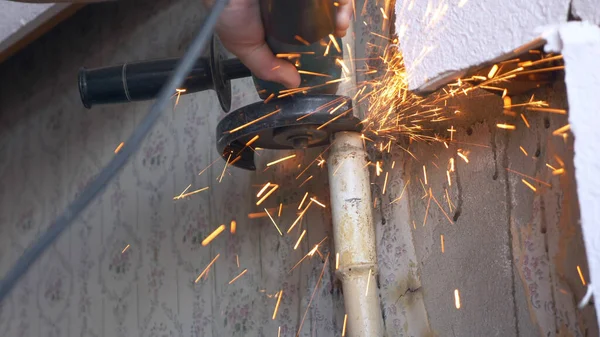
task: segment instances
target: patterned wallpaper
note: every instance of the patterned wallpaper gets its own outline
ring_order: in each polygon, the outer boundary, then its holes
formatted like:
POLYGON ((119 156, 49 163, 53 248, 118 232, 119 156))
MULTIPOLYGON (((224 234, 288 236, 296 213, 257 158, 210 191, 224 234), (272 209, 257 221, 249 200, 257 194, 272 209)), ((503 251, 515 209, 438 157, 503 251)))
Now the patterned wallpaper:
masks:
MULTIPOLYGON (((301 325, 300 336, 341 336, 344 313, 341 285, 323 258, 333 251, 329 208, 312 207, 292 234, 281 236, 264 212, 265 207, 284 230, 297 218, 297 207, 306 192, 324 202, 329 199, 326 170, 314 166, 298 179, 298 171, 319 156, 319 149, 298 152, 298 157, 263 172, 266 163, 287 153, 259 151, 257 173, 227 169, 215 150, 214 128, 223 115, 213 92, 182 96, 177 106, 165 113, 132 161, 31 270, 0 308, 0 336, 279 336, 295 336, 301 325), (280 190, 259 207, 255 206, 257 191, 268 181, 280 184, 280 190), (223 223, 228 229, 205 248, 200 241, 223 223), (172 200, 191 184, 190 191, 209 186, 208 190, 180 200, 172 200), (317 254, 293 268, 309 250, 324 239, 317 254), (209 272, 196 283, 197 276, 218 256, 209 272), (297 250, 292 249, 304 229, 306 234, 297 250), (235 235, 228 231, 232 219, 238 224, 235 235), (276 319, 272 318, 278 297, 282 293, 276 319)), ((579 336, 595 334, 594 309, 576 312, 573 304, 584 292, 572 267, 573 260, 585 267, 577 218, 576 199, 556 189, 535 199, 515 189, 488 198, 494 204, 518 203, 527 209, 511 214, 500 208, 488 211, 497 216, 485 223, 478 216, 478 201, 464 197, 463 217, 457 221, 447 245, 471 256, 440 255, 437 238, 446 220, 441 213, 431 209, 429 224, 418 228, 413 223, 424 221, 420 185, 412 184, 405 199, 390 205, 407 181, 422 169, 400 150, 384 156, 385 163, 398 162, 388 181, 389 195, 381 195, 382 177, 372 177, 377 222, 380 296, 388 336, 470 336, 474 330, 490 335, 505 335, 520 323, 520 335, 579 336), (483 254, 506 267, 494 275, 496 264, 474 271, 468 267, 483 254), (469 283, 469 279, 485 279, 487 273, 498 277, 497 292, 481 291, 485 283, 469 283), (464 289, 464 309, 455 310, 451 293, 458 283, 464 289), (469 226, 499 227, 498 232, 485 231, 469 242, 469 226), (535 230, 543 222, 552 234, 560 230, 568 234, 548 237, 535 230), (562 203, 562 214, 543 215, 551 205, 562 203), (497 302, 511 319, 491 315, 497 302), (497 242, 496 248, 485 250, 481 242, 497 242), (564 290, 569 296, 558 297, 564 290)), ((145 59, 180 56, 205 14, 198 1, 128 1, 89 6, 17 55, 0 66, 0 275, 5 273, 23 251, 114 154, 115 148, 128 136, 146 112, 149 103, 82 108, 75 80, 79 66, 93 67, 145 59)), ((234 81, 232 109, 258 100, 251 80, 234 81)), ((355 33, 358 45, 375 42, 375 38, 358 24, 355 33)), ((477 177, 480 168, 487 176, 492 160, 486 166, 461 168, 465 176, 477 177)), ((476 142, 489 142, 492 138, 484 129, 475 129, 476 142)), ((370 16, 379 11, 377 3, 358 3, 370 16)), ((415 153, 427 152, 429 148, 416 144, 415 153)), ((449 193, 458 198, 461 192, 454 186, 449 193)), ((507 185, 511 180, 502 175, 498 182, 507 185)), ((474 109, 489 105, 491 101, 478 102, 474 109)), ((468 138, 465 127, 455 136, 468 138)), ((432 172, 430 179, 446 179, 432 172)), ((358 49, 356 58, 367 57, 358 49)))

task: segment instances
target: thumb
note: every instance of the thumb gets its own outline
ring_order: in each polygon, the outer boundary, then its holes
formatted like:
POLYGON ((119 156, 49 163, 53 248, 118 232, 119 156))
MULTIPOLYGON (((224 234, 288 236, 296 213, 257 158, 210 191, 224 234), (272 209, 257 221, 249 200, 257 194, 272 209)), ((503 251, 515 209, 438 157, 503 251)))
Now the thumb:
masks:
POLYGON ((288 88, 297 88, 300 84, 300 76, 294 65, 287 61, 275 57, 275 56, 267 44, 264 41, 261 45, 253 49, 247 53, 241 53, 238 57, 250 70, 254 75, 263 80, 280 83, 281 84, 288 88))

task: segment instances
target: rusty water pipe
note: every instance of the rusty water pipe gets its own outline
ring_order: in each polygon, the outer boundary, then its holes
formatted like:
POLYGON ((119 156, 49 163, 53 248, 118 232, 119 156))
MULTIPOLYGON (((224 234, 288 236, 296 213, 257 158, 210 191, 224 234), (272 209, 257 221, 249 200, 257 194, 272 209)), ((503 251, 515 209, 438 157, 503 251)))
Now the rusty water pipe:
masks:
POLYGON ((368 169, 365 165, 367 156, 360 134, 356 132, 340 132, 333 135, 328 162, 328 168, 333 226, 333 234, 336 254, 339 254, 339 267, 336 273, 342 282, 347 323, 348 336, 355 337, 371 336, 376 337, 383 336, 383 323, 376 277, 378 271, 376 245, 376 238, 371 205, 371 197, 369 175, 368 169))

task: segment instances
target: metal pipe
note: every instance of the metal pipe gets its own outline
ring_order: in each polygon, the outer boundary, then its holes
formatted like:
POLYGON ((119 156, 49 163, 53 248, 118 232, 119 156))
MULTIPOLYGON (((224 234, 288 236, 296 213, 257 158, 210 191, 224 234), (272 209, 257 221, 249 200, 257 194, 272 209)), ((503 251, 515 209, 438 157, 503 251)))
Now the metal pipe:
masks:
POLYGON ((332 144, 328 161, 328 166, 333 224, 333 234, 336 251, 339 256, 339 267, 336 273, 342 281, 346 314, 348 315, 347 323, 348 335, 352 337, 367 336, 383 336, 383 324, 376 278, 377 270, 376 238, 372 215, 369 173, 366 167, 367 154, 365 150, 359 133, 353 132, 341 132, 333 135, 332 144))

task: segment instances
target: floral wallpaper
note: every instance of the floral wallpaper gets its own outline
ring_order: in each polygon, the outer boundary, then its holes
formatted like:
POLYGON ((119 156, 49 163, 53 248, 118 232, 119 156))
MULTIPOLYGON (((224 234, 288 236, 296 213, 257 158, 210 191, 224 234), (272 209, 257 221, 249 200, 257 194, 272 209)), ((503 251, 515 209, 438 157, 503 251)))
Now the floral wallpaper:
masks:
MULTIPOLYGON (((322 148, 297 152, 297 159, 254 173, 227 167, 216 151, 214 129, 223 115, 213 91, 180 97, 179 104, 166 111, 139 151, 119 175, 31 269, 0 307, 0 336, 342 336, 344 313, 342 285, 334 275, 330 209, 312 208, 292 232, 281 237, 264 210, 269 211, 275 223, 286 229, 297 217, 298 206, 306 192, 324 202, 329 199, 326 170, 314 165, 303 178, 313 177, 300 187, 297 171, 318 157, 322 148), (255 195, 266 182, 277 182, 281 189, 258 208, 255 195), (223 223, 227 229, 207 246, 202 246, 203 239, 223 223), (175 200, 190 184, 189 191, 210 187, 206 191, 175 200), (318 253, 296 265, 320 241, 318 253), (303 231, 307 230, 297 249, 293 248, 303 231), (236 233, 231 233, 231 221, 236 221, 236 233)), ((486 196, 492 217, 482 217, 474 191, 482 187, 464 181, 481 174, 491 181, 493 165, 491 146, 482 148, 481 166, 460 166, 463 187, 448 186, 449 196, 464 208, 451 228, 442 213, 431 208, 427 226, 422 226, 424 210, 419 184, 410 184, 405 198, 392 204, 408 181, 421 172, 421 166, 399 149, 378 160, 397 164, 390 172, 387 195, 382 194, 383 177, 373 176, 373 194, 378 240, 380 303, 387 336, 445 336, 508 335, 580 336, 597 334, 593 309, 576 311, 575 304, 585 291, 573 266, 586 268, 577 217, 577 203, 572 189, 562 187, 535 196, 518 189, 516 178, 502 175, 495 195, 486 196), (454 288, 462 289, 464 307, 457 311, 451 294, 454 288), (438 238, 441 232, 447 236, 447 252, 441 255, 438 238), (490 292, 485 283, 493 277, 498 279, 490 292), (479 233, 469 231, 475 225, 483 228, 479 233), (506 210, 508 204, 523 208, 506 210), (504 315, 494 316, 496 306, 504 315)), ((206 12, 197 1, 131 1, 90 5, 0 66, 0 276, 4 273, 110 158, 145 114, 150 103, 98 106, 86 111, 80 103, 76 80, 77 69, 147 59, 181 56, 206 12)), ((524 142, 547 144, 542 150, 552 152, 560 146, 542 131, 505 140, 479 127, 469 136, 468 128, 461 128, 456 136, 473 143, 520 144, 524 142)), ((258 100, 251 80, 234 81, 232 109, 258 100)), ((360 22, 355 26, 356 58, 371 58, 374 51, 362 47, 378 41, 360 22)), ((382 23, 378 3, 358 1, 356 6, 379 27, 382 23)), ((258 167, 287 153, 259 151, 258 167)), ((464 108, 481 109, 496 101, 487 99, 464 108)), ((507 162, 522 164, 521 158, 506 149, 507 162)), ((429 153, 425 144, 414 144, 414 154, 429 153)), ((525 162, 520 170, 540 171, 535 164, 525 162)), ((445 173, 432 172, 429 179, 444 181, 445 173)), ((563 177, 558 186, 568 186, 570 177, 563 177)), ((568 158, 570 150, 560 147, 562 158, 568 158)))

